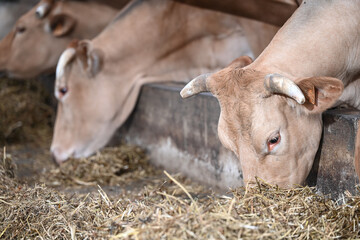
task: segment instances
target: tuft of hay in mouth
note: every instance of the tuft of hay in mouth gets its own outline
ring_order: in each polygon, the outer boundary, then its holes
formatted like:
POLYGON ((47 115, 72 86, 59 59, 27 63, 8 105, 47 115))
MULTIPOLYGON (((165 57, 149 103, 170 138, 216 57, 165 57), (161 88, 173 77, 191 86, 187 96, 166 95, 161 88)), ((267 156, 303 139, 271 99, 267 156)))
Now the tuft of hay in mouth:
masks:
POLYGON ((27 143, 25 142, 40 143, 48 141, 51 131, 51 126, 54 110, 45 102, 49 101, 49 95, 44 89, 44 88, 39 81, 21 80, 12 80, 2 78, 0 81, 0 145, 18 143, 27 143))
MULTIPOLYGON (((47 239, 240 239, 326 239, 339 238, 354 239, 359 238, 360 197, 347 194, 338 202, 316 194, 314 188, 304 187, 289 189, 281 189, 258 180, 255 185, 232 190, 225 194, 218 194, 202 186, 177 175, 173 176, 165 172, 136 191, 127 191, 117 195, 110 195, 101 187, 97 185, 97 191, 85 194, 73 193, 62 193, 42 185, 29 186, 19 184, 12 176, 13 165, 9 156, 1 156, 1 159, 7 158, 7 164, 4 160, 0 166, 1 187, 0 185, 0 238, 9 239, 32 239, 37 237, 47 239)), ((117 149, 107 149, 88 160, 90 162, 99 160, 99 164, 106 159, 111 166, 111 152, 114 156, 129 155, 128 146, 117 149)), ((61 179, 62 184, 75 184, 74 177, 67 169, 55 173, 54 179, 61 179)), ((115 178, 122 183, 129 183, 134 179, 121 174, 115 178)), ((145 169, 139 166, 130 171, 133 177, 145 169)), ((124 167, 118 161, 116 170, 124 167)), ((107 175, 104 182, 109 183, 107 175)), ((82 181, 93 181, 86 178, 82 181)), ((70 170, 74 167, 69 163, 70 170)), ((139 174, 142 178, 146 175, 139 174)), ((138 164, 144 164, 140 160, 138 164)))

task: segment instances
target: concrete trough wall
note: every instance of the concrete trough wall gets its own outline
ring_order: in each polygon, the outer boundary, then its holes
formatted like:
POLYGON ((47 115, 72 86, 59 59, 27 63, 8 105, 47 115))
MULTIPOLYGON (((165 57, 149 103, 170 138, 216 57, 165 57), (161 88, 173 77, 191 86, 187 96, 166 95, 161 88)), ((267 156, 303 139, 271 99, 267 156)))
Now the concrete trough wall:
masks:
MULTIPOLYGON (((125 140, 126 142, 139 145, 147 149, 154 164, 162 167, 172 172, 180 172, 195 180, 218 188, 225 189, 242 185, 242 173, 240 165, 234 154, 223 147, 217 136, 217 125, 220 109, 216 98, 209 94, 202 94, 186 100, 181 99, 179 92, 183 86, 150 84, 143 87, 135 110, 124 126, 115 135, 113 143, 125 140)), ((360 112, 344 110, 328 110, 324 115, 324 128, 322 141, 314 166, 308 179, 308 184, 317 187, 321 193, 330 194, 335 198, 342 195, 345 190, 355 193, 355 185, 359 183, 354 167, 354 148, 360 112)))
POLYGON ((237 159, 233 154, 222 146, 217 136, 217 123, 220 110, 217 100, 209 94, 203 94, 198 98, 192 98, 186 101, 182 100, 179 94, 181 86, 158 85, 154 84, 143 87, 141 94, 136 107, 130 118, 117 134, 114 139, 122 139, 129 143, 140 145, 148 150, 151 160, 154 164, 162 167, 172 172, 180 172, 200 182, 223 189, 242 185, 242 171, 237 159))
POLYGON ((312 171, 308 178, 309 185, 317 187, 321 193, 330 194, 335 197, 339 196, 347 190, 353 194, 357 193, 355 187, 359 182, 354 166, 354 158, 356 134, 358 129, 358 125, 360 118, 360 112, 347 109, 336 109, 327 111, 323 116, 323 134, 321 144, 316 157, 312 171))

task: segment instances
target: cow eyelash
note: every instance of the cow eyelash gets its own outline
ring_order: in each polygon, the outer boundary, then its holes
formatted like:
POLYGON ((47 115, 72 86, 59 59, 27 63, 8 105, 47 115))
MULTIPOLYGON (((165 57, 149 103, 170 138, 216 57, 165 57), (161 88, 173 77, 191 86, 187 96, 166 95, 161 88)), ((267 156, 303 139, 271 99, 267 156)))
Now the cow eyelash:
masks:
POLYGON ((17 26, 16 31, 19 33, 21 33, 25 32, 26 28, 22 26, 18 27, 17 26))
POLYGON ((276 136, 278 137, 275 137, 269 140, 269 143, 272 144, 276 144, 278 141, 280 137, 281 136, 276 136))

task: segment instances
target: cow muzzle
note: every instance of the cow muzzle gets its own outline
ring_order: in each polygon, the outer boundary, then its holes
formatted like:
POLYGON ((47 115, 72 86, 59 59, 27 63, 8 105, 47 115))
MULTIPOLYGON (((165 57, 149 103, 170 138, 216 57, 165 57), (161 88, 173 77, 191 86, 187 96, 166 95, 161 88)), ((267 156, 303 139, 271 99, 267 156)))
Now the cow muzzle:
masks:
POLYGON ((67 160, 73 155, 74 151, 72 149, 66 150, 61 149, 56 147, 51 147, 51 152, 53 160, 58 166, 67 160))

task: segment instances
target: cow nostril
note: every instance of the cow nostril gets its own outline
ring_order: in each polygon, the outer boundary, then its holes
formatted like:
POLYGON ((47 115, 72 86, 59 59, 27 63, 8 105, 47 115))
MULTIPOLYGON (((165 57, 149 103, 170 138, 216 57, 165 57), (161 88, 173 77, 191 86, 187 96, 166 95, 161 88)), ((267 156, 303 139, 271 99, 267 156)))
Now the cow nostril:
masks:
POLYGON ((0 78, 2 78, 6 77, 6 72, 4 71, 0 71, 0 78))

